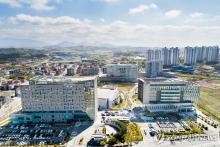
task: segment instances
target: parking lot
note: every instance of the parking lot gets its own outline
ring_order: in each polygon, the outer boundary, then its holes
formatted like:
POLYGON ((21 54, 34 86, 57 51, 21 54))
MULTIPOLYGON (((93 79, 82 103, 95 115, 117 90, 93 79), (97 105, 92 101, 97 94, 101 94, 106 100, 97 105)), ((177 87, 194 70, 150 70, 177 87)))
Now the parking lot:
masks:
POLYGON ((123 120, 128 121, 130 120, 129 113, 127 110, 122 110, 120 111, 101 111, 100 114, 101 112, 102 123, 111 123, 111 121, 119 120, 123 120))
POLYGON ((39 124, 32 125, 25 124, 27 125, 9 125, 2 128, 1 127, 0 134, 0 145, 3 146, 22 145, 48 145, 63 144, 64 142, 68 137, 68 135, 71 130, 72 126, 62 125, 39 124))

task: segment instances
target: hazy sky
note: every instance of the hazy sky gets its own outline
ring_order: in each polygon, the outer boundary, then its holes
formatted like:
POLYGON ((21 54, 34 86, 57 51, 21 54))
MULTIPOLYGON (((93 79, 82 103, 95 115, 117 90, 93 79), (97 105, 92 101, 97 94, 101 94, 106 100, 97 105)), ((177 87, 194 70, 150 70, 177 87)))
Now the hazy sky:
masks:
POLYGON ((198 45, 220 45, 220 0, 0 0, 0 39, 29 39, 54 44, 62 42, 85 43, 90 43, 103 44, 105 43, 117 45, 148 46, 175 46, 198 45))

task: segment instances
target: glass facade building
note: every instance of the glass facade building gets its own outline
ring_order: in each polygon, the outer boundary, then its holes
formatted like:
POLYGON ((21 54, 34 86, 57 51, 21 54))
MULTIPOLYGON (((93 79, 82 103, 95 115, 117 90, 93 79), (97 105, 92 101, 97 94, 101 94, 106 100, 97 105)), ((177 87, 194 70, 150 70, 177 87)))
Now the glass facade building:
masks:
POLYGON ((143 103, 143 104, 151 110, 158 111, 164 111, 165 108, 167 111, 171 111, 192 110, 192 104, 193 102, 198 100, 200 95, 200 90, 199 85, 195 84, 192 84, 185 81, 182 81, 174 79, 153 78, 148 78, 144 79, 139 79, 138 86, 138 97, 143 103))

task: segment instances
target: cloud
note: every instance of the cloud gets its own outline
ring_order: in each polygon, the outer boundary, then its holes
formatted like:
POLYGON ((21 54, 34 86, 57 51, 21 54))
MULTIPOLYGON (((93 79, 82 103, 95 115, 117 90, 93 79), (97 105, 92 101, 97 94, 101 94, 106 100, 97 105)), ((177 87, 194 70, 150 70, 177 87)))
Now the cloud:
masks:
POLYGON ((59 4, 63 2, 65 0, 0 0, 0 4, 3 3, 1 4, 6 4, 12 7, 17 7, 26 6, 31 9, 38 11, 46 11, 55 9, 56 8, 52 5, 49 5, 49 1, 50 3, 54 3, 59 4))
POLYGON ((104 18, 100 18, 100 20, 103 24, 105 21, 105 19, 104 18))
POLYGON ((165 11, 165 16, 168 18, 175 18, 181 15, 183 13, 181 12, 183 11, 174 9, 166 12, 165 11))
POLYGON ((203 16, 204 14, 200 12, 195 12, 189 15, 191 16, 189 17, 193 18, 197 18, 203 16))
POLYGON ((11 17, 7 20, 10 22, 15 23, 13 24, 20 23, 25 23, 40 25, 51 25, 68 24, 79 24, 81 23, 80 20, 76 19, 72 17, 66 16, 58 17, 52 18, 54 17, 45 17, 33 16, 25 14, 19 14, 14 17, 11 17))
POLYGON ((132 14, 144 13, 144 12, 149 10, 152 9, 156 9, 158 6, 156 4, 152 3, 149 5, 140 5, 137 7, 129 9, 129 12, 127 13, 132 14))
POLYGON ((59 4, 63 3, 65 1, 63 0, 55 0, 56 3, 59 4))
POLYGON ((52 10, 56 7, 52 6, 49 6, 48 4, 48 0, 32 0, 29 5, 30 8, 38 11, 43 10, 52 10))
MULTIPOLYGON (((35 16, 24 14, 20 14, 9 18, 5 18, 0 28, 0 32, 1 36, 7 37, 22 38, 31 38, 38 41, 43 41, 49 43, 57 43, 65 41, 77 43, 87 42, 88 43, 105 43, 117 45, 147 46, 174 46, 197 45, 206 45, 219 44, 220 25, 219 24, 220 17, 215 17, 215 24, 212 20, 212 25, 205 26, 199 25, 189 25, 185 24, 169 25, 161 25, 131 24, 127 22, 119 20, 108 23, 100 23, 84 21, 77 18, 72 17, 68 16, 54 17, 45 17, 35 16)), ((203 21, 209 21, 208 19, 203 21)), ((205 22, 201 22, 202 25, 205 22)))
POLYGON ((16 0, 0 0, 0 4, 5 4, 10 6, 11 7, 21 7, 21 4, 16 0))
POLYGON ((108 3, 113 3, 118 1, 120 0, 101 0, 108 3))

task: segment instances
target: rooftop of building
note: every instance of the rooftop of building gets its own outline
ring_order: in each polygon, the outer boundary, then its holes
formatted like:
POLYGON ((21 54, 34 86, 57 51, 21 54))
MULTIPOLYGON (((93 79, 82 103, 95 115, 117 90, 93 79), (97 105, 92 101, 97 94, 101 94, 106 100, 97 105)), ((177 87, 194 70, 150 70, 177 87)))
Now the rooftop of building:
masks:
POLYGON ((187 81, 175 78, 167 78, 161 77, 157 77, 155 78, 142 78, 141 80, 146 82, 155 83, 162 83, 160 82, 167 83, 186 83, 187 81))
POLYGON ((102 99, 109 99, 113 100, 117 94, 119 92, 115 89, 111 88, 98 88, 97 91, 97 98, 102 99))
POLYGON ((116 63, 118 64, 108 64, 105 66, 112 66, 116 65, 121 66, 137 66, 137 64, 126 64, 122 63, 124 64, 120 63, 116 63))
POLYGON ((188 81, 182 79, 174 78, 167 78, 161 77, 157 77, 155 78, 141 78, 140 80, 144 81, 145 83, 152 84, 188 84, 199 85, 196 83, 192 83, 188 81))
POLYGON ((53 76, 47 77, 49 76, 38 76, 30 80, 30 84, 41 84, 56 83, 62 83, 67 82, 65 83, 72 82, 76 82, 85 81, 94 80, 98 77, 94 76, 85 76, 69 77, 53 76))

